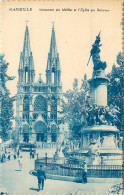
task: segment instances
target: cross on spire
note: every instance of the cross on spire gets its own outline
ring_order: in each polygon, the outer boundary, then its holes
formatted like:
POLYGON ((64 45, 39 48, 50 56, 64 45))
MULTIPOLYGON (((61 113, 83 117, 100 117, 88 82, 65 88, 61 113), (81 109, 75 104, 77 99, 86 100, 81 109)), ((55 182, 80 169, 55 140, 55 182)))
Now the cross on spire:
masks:
POLYGON ((26 20, 25 23, 26 21, 26 25, 27 27, 27 23, 30 21, 26 20))

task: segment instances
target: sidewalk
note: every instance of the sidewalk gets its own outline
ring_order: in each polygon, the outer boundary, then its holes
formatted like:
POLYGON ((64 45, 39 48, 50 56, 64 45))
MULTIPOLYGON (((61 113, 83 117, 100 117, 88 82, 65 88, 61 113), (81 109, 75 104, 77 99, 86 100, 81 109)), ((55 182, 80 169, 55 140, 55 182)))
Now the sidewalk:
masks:
POLYGON ((29 174, 29 171, 34 169, 34 159, 29 159, 29 158, 28 154, 24 153, 26 154, 22 155, 23 157, 25 156, 25 159, 23 159, 23 164, 22 171, 19 171, 18 162, 18 160, 13 160, 5 162, 7 163, 1 164, 0 170, 1 168, 1 179, 0 184, 1 182, 1 187, 0 192, 7 192, 13 195, 33 195, 37 194, 54 195, 63 195, 70 194, 78 195, 76 194, 85 195, 92 195, 90 194, 97 195, 108 195, 109 193, 108 189, 111 188, 112 185, 121 183, 121 179, 106 179, 92 178, 88 178, 88 183, 86 184, 78 183, 67 181, 53 180, 47 179, 45 182, 45 187, 43 191, 42 192, 38 192, 37 182, 37 178, 36 177, 29 174), (28 157, 27 159, 26 157, 27 155, 28 157))

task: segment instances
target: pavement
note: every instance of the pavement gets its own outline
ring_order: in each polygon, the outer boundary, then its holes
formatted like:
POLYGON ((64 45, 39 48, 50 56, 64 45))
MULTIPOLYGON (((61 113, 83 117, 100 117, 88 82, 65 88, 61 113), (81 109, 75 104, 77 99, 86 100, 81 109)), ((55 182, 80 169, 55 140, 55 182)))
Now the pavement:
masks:
POLYGON ((0 180, 1 178, 0 184, 1 184, 0 188, 0 192, 2 192, 14 195, 33 195, 37 194, 50 195, 110 195, 109 190, 114 184, 118 184, 122 182, 121 178, 113 179, 114 178, 108 179, 110 178, 106 179, 102 178, 102 179, 98 178, 94 180, 94 179, 89 178, 88 183, 86 184, 67 181, 53 180, 47 179, 45 182, 44 190, 39 192, 38 190, 37 179, 36 177, 29 174, 29 171, 34 169, 34 159, 29 159, 29 153, 25 152, 22 152, 21 154, 23 158, 22 159, 23 164, 22 167, 22 171, 19 170, 18 159, 14 160, 13 159, 4 163, 0 164, 0 180))

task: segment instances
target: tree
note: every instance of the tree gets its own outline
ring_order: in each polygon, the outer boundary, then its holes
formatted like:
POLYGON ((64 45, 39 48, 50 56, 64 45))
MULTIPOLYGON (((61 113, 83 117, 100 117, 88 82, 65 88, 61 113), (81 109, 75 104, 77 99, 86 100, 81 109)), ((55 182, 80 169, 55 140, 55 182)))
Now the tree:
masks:
POLYGON ((63 100, 62 108, 62 112, 64 115, 64 121, 68 123, 69 127, 72 132, 73 136, 75 139, 80 138, 81 134, 81 131, 82 127, 86 126, 101 125, 113 125, 117 126, 117 128, 121 129, 122 125, 122 118, 121 120, 122 114, 122 56, 120 52, 117 57, 117 60, 118 66, 113 65, 112 71, 107 76, 109 77, 110 81, 108 87, 108 106, 99 106, 90 102, 89 91, 90 90, 86 75, 84 75, 84 80, 83 78, 81 86, 79 89, 78 80, 79 79, 74 79, 73 86, 73 90, 69 90, 65 93, 64 94, 65 100, 63 100))
POLYGON ((82 122, 81 115, 82 117, 82 112, 86 112, 87 107, 88 109, 89 101, 89 85, 85 74, 83 81, 82 79, 82 83, 80 88, 79 89, 78 83, 78 79, 74 79, 73 86, 73 90, 68 90, 65 94, 64 92, 65 102, 63 99, 62 109, 62 113, 64 113, 64 121, 68 123, 69 125, 69 127, 73 134, 73 137, 76 139, 80 137, 81 135, 82 122))
POLYGON ((1 91, 1 100, 0 98, 1 104, 1 127, 2 131, 1 132, 1 136, 4 142, 5 141, 9 139, 9 133, 12 129, 12 123, 11 118, 12 120, 14 112, 13 109, 13 102, 15 99, 14 97, 10 97, 10 93, 8 89, 6 87, 6 82, 10 80, 13 80, 14 78, 15 77, 11 77, 7 75, 7 71, 9 63, 6 63, 5 59, 4 61, 4 55, 0 55, 0 86, 2 90, 1 91))
POLYGON ((118 114, 118 119, 119 119, 117 124, 116 125, 120 130, 122 127, 122 103, 123 99, 122 92, 123 74, 122 76, 123 70, 122 56, 121 51, 117 56, 117 65, 114 64, 112 68, 112 71, 107 75, 110 80, 108 87, 108 104, 109 106, 113 106, 119 111, 118 114))

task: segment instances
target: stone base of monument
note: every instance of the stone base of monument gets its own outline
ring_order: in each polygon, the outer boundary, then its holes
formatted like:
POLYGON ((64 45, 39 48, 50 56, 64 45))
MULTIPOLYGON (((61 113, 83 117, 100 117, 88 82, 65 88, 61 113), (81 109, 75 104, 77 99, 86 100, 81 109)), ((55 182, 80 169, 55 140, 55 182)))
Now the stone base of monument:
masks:
POLYGON ((121 165, 122 163, 122 150, 119 149, 118 144, 118 139, 119 131, 115 126, 107 125, 96 125, 94 126, 89 126, 82 129, 82 145, 81 150, 76 152, 78 156, 78 152, 81 160, 81 156, 82 157, 82 161, 85 160, 87 164, 94 165, 102 164, 109 165, 121 165))

